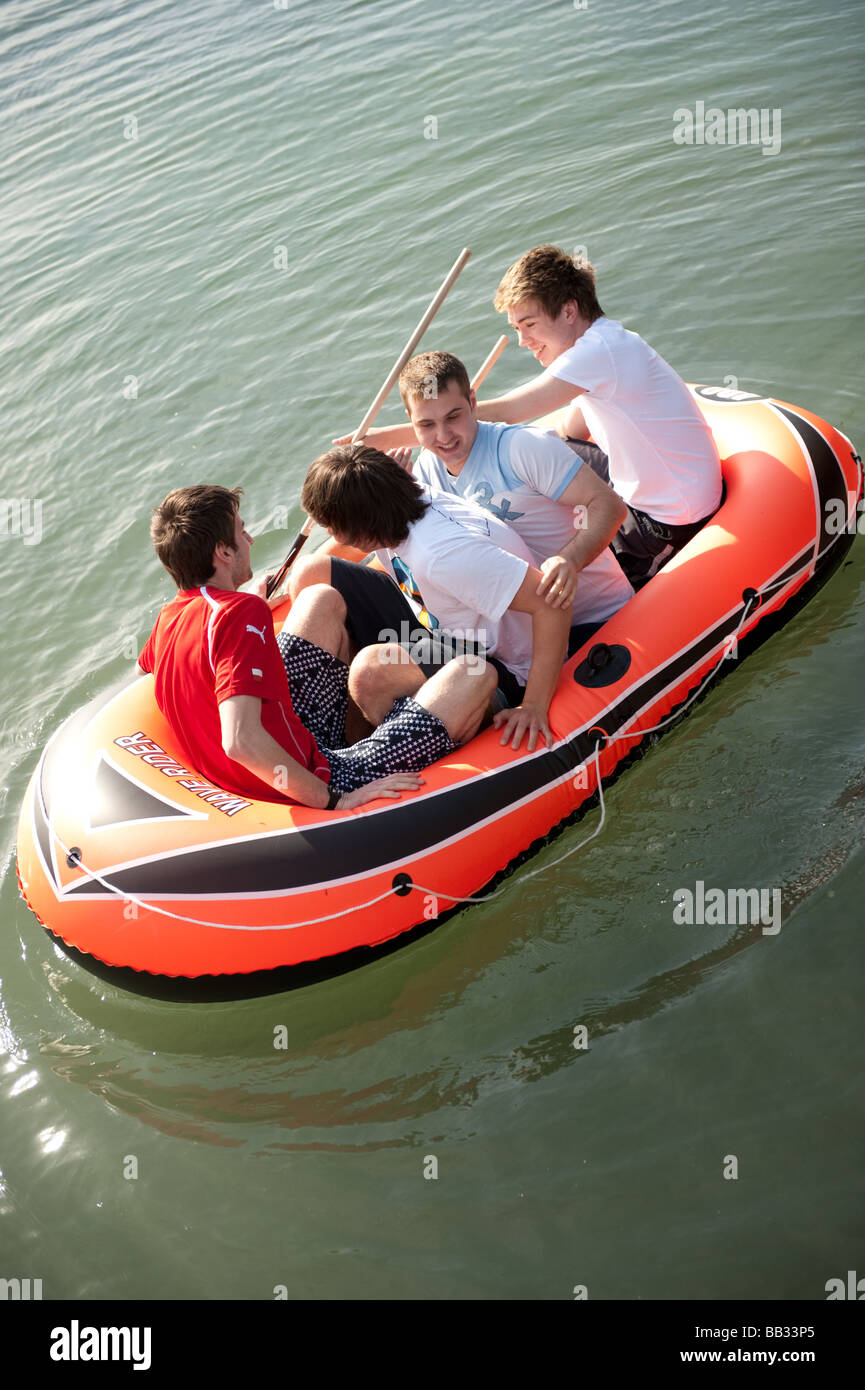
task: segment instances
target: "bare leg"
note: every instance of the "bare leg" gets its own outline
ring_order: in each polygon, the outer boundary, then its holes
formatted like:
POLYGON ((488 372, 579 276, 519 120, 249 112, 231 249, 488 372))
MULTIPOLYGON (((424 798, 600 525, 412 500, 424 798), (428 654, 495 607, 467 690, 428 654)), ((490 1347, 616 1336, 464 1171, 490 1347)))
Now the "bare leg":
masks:
POLYGON ((347 663, 348 659, 348 636, 345 625, 346 607, 344 600, 337 590, 324 583, 317 583, 303 589, 294 600, 284 629, 311 642, 347 663))
MULTIPOLYGON (((348 666, 351 658, 351 644, 345 627, 346 605, 341 595, 336 589, 324 584, 315 584, 302 589, 294 600, 285 626, 286 630, 311 642, 335 656, 348 666)), ((353 743, 369 735, 373 727, 358 708, 349 694, 344 730, 346 742, 353 743)))
POLYGON ((426 681, 423 672, 402 647, 395 643, 382 643, 363 648, 352 661, 349 674, 349 693, 369 723, 376 727, 386 717, 395 701, 405 695, 415 696, 426 681))
MULTIPOLYGON (((289 593, 293 602, 306 588, 324 585, 331 587, 332 573, 329 554, 317 553, 302 561, 293 569, 289 586, 289 593)), ((340 655, 346 664, 350 664, 358 649, 353 639, 349 637, 347 646, 340 655)), ((358 734, 358 738, 366 735, 371 730, 367 727, 363 734, 358 734)), ((345 621, 345 605, 343 599, 343 624, 345 621)))
POLYGON ((311 556, 298 560, 292 568, 289 585, 289 593, 293 602, 301 590, 312 585, 331 585, 331 571, 330 556, 316 553, 311 556))
POLYGON ((377 725, 386 717, 396 699, 408 694, 441 719, 455 744, 465 743, 477 732, 488 709, 490 697, 497 683, 496 669, 474 656, 460 656, 448 662, 428 680, 404 650, 395 644, 382 644, 377 647, 364 648, 351 665, 349 687, 353 697, 370 722, 377 725))
POLYGON ((443 722, 455 744, 464 744, 477 733, 488 710, 490 698, 497 685, 498 676, 494 667, 474 656, 460 656, 451 660, 423 685, 414 698, 443 722))
POLYGON ((563 438, 585 440, 589 438, 589 431, 581 407, 575 403, 571 403, 561 414, 559 421, 559 432, 563 438))
POLYGON ((368 721, 349 694, 345 722, 345 736, 347 744, 353 744, 370 735, 373 731, 374 726, 368 721))

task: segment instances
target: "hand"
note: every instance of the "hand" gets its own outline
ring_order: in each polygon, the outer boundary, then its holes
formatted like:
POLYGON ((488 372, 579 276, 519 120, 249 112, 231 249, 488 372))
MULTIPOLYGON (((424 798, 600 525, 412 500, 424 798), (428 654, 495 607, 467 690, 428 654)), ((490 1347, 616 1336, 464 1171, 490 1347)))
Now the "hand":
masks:
POLYGON ((400 447, 386 450, 387 454, 406 472, 412 474, 412 449, 409 447, 400 447))
POLYGON ((269 598, 267 596, 267 586, 274 576, 270 575, 264 575, 255 582, 250 592, 264 599, 272 610, 282 604, 285 600, 285 595, 274 595, 269 598))
POLYGON ((579 572, 571 561, 561 556, 552 556, 543 561, 540 567, 543 578, 536 592, 538 596, 543 595, 547 604, 553 608, 563 608, 573 602, 576 592, 579 572))
POLYGON ((388 798, 393 799, 398 798, 403 791, 417 790, 423 783, 423 779, 413 773, 397 773, 381 778, 353 791, 342 795, 336 809, 342 810, 353 809, 376 799, 388 798))
POLYGON ((528 732, 527 752, 534 752, 539 734, 543 736, 548 746, 552 746, 553 738, 545 712, 534 706, 525 703, 517 707, 500 711, 494 716, 493 723, 496 728, 504 730, 500 742, 503 747, 509 740, 513 749, 518 749, 526 732, 528 732))

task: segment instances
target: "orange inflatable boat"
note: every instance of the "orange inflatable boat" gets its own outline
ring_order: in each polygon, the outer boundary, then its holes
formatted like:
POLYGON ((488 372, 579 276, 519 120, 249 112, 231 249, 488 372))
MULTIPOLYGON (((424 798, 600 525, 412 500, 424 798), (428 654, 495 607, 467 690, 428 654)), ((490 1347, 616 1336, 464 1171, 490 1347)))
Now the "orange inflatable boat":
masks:
POLYGON ((19 822, 18 869, 22 894, 41 922, 67 944, 105 963, 168 976, 232 975, 310 961, 389 940, 450 910, 459 900, 476 895, 509 865, 591 801, 604 780, 717 671, 745 638, 765 635, 783 609, 785 619, 836 568, 855 535, 862 480, 860 460, 846 437, 810 413, 777 401, 721 388, 695 387, 694 392, 717 441, 727 488, 722 507, 702 531, 565 665, 549 712, 555 746, 514 753, 492 729, 426 771, 422 790, 343 814, 246 800, 215 788, 186 763, 154 701, 152 676, 142 677, 120 693, 101 697, 66 721, 47 745, 29 783, 19 822))

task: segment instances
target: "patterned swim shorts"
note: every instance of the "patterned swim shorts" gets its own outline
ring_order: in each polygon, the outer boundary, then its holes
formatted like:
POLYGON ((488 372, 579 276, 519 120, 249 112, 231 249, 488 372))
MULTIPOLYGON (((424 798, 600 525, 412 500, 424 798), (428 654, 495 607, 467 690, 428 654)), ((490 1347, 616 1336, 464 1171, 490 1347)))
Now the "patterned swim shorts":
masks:
POLYGON ((300 720, 311 732, 331 767, 331 787, 342 795, 392 773, 421 771, 431 763, 453 752, 456 747, 440 719, 408 695, 398 699, 385 719, 368 737, 347 746, 345 739, 345 721, 348 702, 348 667, 336 657, 303 638, 283 631, 277 640, 286 670, 293 707, 300 720))

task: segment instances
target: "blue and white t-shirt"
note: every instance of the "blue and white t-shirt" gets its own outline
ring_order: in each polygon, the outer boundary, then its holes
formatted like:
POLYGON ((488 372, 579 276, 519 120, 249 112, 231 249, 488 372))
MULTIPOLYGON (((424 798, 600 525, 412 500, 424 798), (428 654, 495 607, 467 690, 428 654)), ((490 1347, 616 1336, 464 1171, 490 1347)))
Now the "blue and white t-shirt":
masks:
MULTIPOLYGON (((471 501, 515 530, 527 545, 536 566, 560 551, 574 536, 574 511, 558 500, 584 464, 561 438, 536 429, 480 422, 475 443, 458 476, 452 476, 441 459, 428 450, 422 450, 413 468, 418 481, 471 501)), ((613 614, 633 595, 633 589, 610 550, 606 548, 579 573, 572 622, 577 623, 601 622, 613 614)))
POLYGON ((524 685, 531 667, 533 639, 531 615, 508 609, 533 562, 529 550, 514 531, 476 505, 433 488, 424 489, 430 505, 422 518, 411 526, 407 539, 395 548, 376 551, 377 558, 399 582, 407 566, 416 596, 408 591, 411 586, 403 582, 403 592, 420 619, 424 609, 431 620, 427 625, 439 628, 457 638, 480 644, 488 654, 498 657, 524 685))

